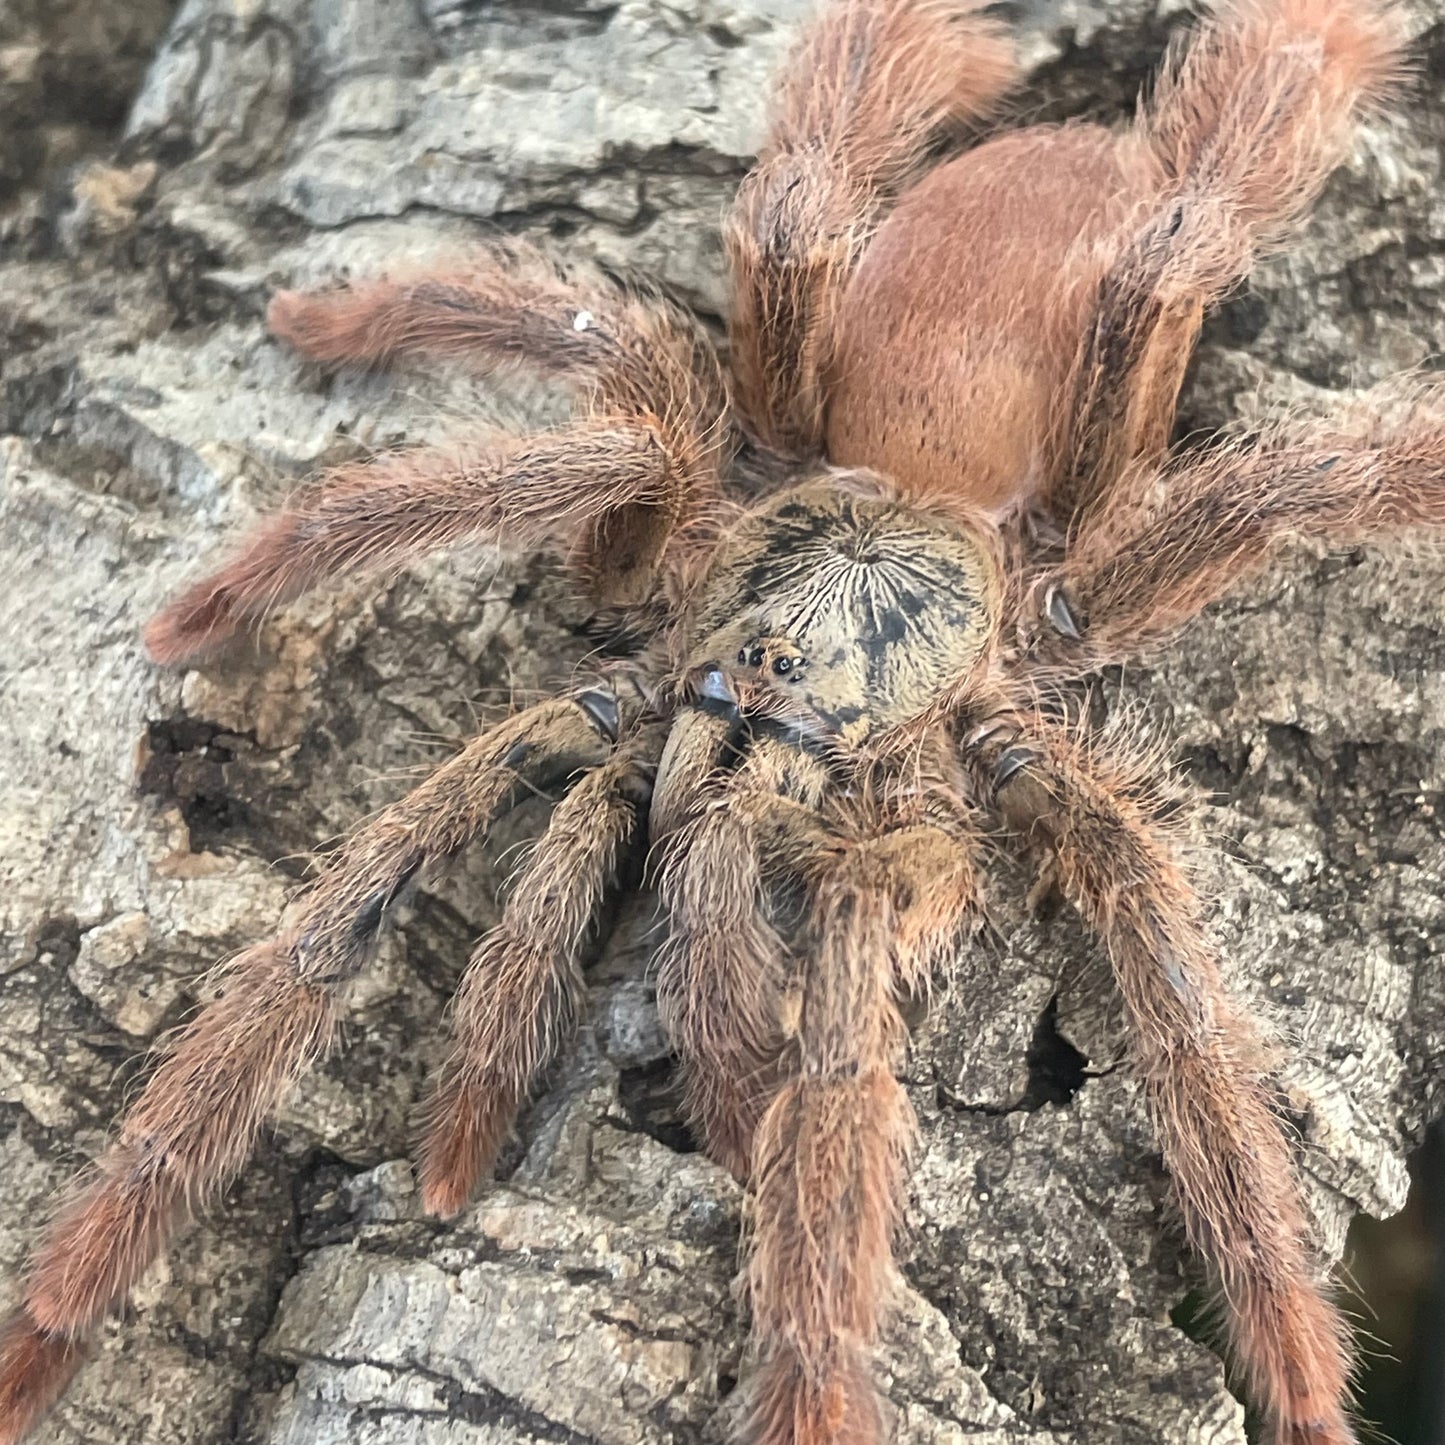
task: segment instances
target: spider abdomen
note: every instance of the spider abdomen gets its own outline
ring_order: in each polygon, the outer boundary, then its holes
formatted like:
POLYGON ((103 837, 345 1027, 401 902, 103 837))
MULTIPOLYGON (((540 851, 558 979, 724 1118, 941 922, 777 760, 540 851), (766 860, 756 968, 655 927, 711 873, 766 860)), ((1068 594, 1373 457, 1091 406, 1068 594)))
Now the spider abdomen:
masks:
POLYGON ((1158 186, 1157 168, 1137 141, 1089 124, 1017 132, 986 143, 934 171, 905 194, 869 245, 843 298, 835 382, 827 420, 828 455, 840 465, 870 467, 894 477, 909 493, 960 496, 996 514, 1047 493, 1058 468, 1066 390, 1097 286, 1113 250, 1107 240, 1158 186))

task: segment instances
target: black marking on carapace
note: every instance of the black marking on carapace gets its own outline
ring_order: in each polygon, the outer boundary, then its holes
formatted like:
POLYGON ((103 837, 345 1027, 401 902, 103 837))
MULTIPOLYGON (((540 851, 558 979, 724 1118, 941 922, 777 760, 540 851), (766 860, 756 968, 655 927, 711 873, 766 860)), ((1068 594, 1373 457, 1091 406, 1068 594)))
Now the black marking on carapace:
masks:
POLYGON ((743 573, 743 585, 762 599, 775 596, 795 584, 805 572, 800 572, 800 560, 812 555, 824 556, 836 551, 837 545, 856 535, 858 523, 851 507, 832 515, 799 502, 789 502, 765 518, 763 554, 743 573))
POLYGON ((891 608, 884 611, 880 616, 877 636, 886 644, 901 643, 907 636, 910 630, 904 614, 901 610, 891 608))
POLYGON ((801 519, 807 519, 816 517, 816 511, 800 502, 794 501, 785 504, 771 514, 776 518, 786 521, 795 521, 801 519))
POLYGON ((906 503, 884 497, 844 495, 819 478, 746 520, 722 558, 696 621, 701 647, 718 646, 733 668, 755 669, 769 686, 808 707, 822 729, 838 729, 854 736, 895 725, 926 708, 972 666, 988 636, 993 567, 985 544, 965 531, 919 514, 906 503), (808 672, 799 682, 796 655, 808 658, 808 672), (774 674, 771 664, 782 655, 794 661, 774 674))

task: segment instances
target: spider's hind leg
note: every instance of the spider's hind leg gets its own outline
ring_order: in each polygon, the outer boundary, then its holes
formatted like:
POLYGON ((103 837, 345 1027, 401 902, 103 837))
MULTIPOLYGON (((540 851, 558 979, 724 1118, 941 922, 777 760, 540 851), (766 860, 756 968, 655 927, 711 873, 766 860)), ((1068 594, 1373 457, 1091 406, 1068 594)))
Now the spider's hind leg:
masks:
POLYGON ((619 732, 618 698, 596 689, 529 708, 479 737, 407 795, 358 830, 289 911, 276 936, 236 957, 222 979, 222 993, 182 1030, 117 1128, 117 1137, 61 1209, 30 1263, 21 1308, 0 1338, 0 1441, 19 1440, 53 1401, 78 1363, 85 1339, 106 1311, 123 1298, 181 1225, 235 1176, 252 1151, 258 1133, 304 1071, 328 1050, 334 1038, 341 994, 363 965, 393 906, 416 876, 448 862, 528 791, 565 782, 579 771, 607 764, 619 732))
POLYGON ((720 469, 734 442, 726 383, 715 349, 696 321, 667 299, 599 280, 589 286, 568 282, 538 258, 508 253, 481 259, 467 269, 394 281, 383 280, 316 294, 278 293, 271 310, 272 327, 306 354, 329 362, 382 361, 409 355, 464 355, 491 366, 518 362, 578 384, 585 412, 567 429, 525 437, 494 437, 450 447, 421 447, 338 468, 254 530, 234 560, 182 592, 151 624, 145 636, 153 658, 168 662, 192 658, 325 580, 354 571, 406 564, 427 552, 468 540, 515 546, 562 545, 601 603, 622 607, 643 604, 665 589, 719 491, 720 469))
POLYGON ((941 128, 982 119, 1014 80, 1018 71, 1009 45, 997 23, 979 14, 983 0, 835 0, 811 23, 780 78, 771 130, 756 165, 743 182, 724 229, 734 296, 729 332, 739 405, 762 441, 784 453, 812 454, 821 448, 838 302, 864 244, 887 202, 917 174, 941 128))
POLYGON ((707 331, 682 307, 657 290, 641 290, 593 273, 565 274, 538 251, 516 242, 489 248, 472 261, 315 292, 277 291, 267 312, 271 331, 306 357, 329 364, 387 364, 412 357, 462 358, 485 372, 514 365, 573 384, 587 396, 589 412, 602 415, 656 415, 678 444, 715 454, 726 443, 726 382, 707 331))
POLYGON ((528 364, 546 374, 568 376, 595 369, 601 357, 601 339, 594 329, 596 297, 581 286, 569 283, 535 253, 510 254, 498 252, 466 264, 415 270, 414 274, 366 280, 314 292, 277 290, 268 306, 267 323, 273 334, 304 356, 327 365, 387 365, 410 357, 457 357, 495 364, 528 364))
POLYGON ((1157 462, 1167 447, 1179 391, 1204 310, 1242 281, 1259 255, 1289 240, 1333 169, 1344 160, 1362 112, 1390 96, 1399 82, 1401 37, 1399 17, 1388 0, 1230 0, 1172 52, 1122 151, 1149 202, 1130 216, 1114 257, 1097 286, 1093 317, 1075 362, 1064 464, 1049 501, 1061 520, 1086 513, 1129 469, 1157 462))
POLYGON ((1199 905, 1158 812, 1156 758, 1134 757, 1109 743, 1090 744, 1036 716, 1022 720, 1024 734, 1007 748, 985 743, 979 758, 982 785, 996 789, 1000 811, 1019 835, 1046 846, 1056 865, 1060 887, 1108 952, 1129 1028, 1131 1054, 1191 1243, 1211 1266, 1222 1296, 1233 1356, 1267 1425, 1269 1445, 1353 1445, 1355 1437, 1346 1415, 1349 1357, 1345 1322, 1325 1296, 1287 1137, 1271 1105, 1267 1074, 1272 1061, 1255 1022, 1229 995, 1199 917, 1199 905))

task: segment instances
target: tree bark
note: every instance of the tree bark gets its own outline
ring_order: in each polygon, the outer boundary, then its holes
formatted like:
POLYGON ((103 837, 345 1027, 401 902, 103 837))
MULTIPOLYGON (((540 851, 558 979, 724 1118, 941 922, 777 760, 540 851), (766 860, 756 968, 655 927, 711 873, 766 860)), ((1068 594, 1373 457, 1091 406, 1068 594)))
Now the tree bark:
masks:
MULTIPOLYGON (((471 0, 184 0, 113 144, 72 165, 75 137, 12 165, 18 191, 0 227, 0 1000, 0 1306, 55 1188, 99 1148, 150 1042, 193 1009, 215 960, 269 932, 310 851, 357 823, 485 718, 556 685, 587 654, 583 608, 544 564, 476 549, 417 567, 389 585, 352 582, 277 614, 251 644, 198 671, 162 672, 141 655, 140 626, 170 591, 320 462, 485 421, 527 426, 556 411, 556 398, 471 383, 459 372, 323 376, 268 341, 260 319, 268 291, 457 252, 499 229, 655 275, 711 314, 723 307, 718 219, 760 131, 768 77, 805 7, 790 0, 574 0, 518 6, 471 0)), ((497 1183, 453 1226, 422 1221, 406 1163, 409 1116, 440 1047, 444 1006, 473 940, 497 917, 496 881, 533 808, 418 905, 357 988, 344 1050, 301 1087, 251 1171, 142 1285, 41 1441, 413 1445, 658 1445, 720 1440, 739 1408, 744 1325, 731 1293, 743 1199, 729 1179, 686 1144, 649 988, 646 904, 630 907, 590 975, 592 1011, 547 1094, 525 1113, 497 1183)), ((1163 719, 1210 806, 1200 833, 1202 872, 1233 981, 1277 1029, 1311 1203, 1332 1256, 1353 1213, 1389 1214, 1404 1202, 1406 1153, 1439 1106, 1445 999, 1441 970, 1445 697, 1438 557, 1298 551, 1200 622, 1155 666, 1105 683, 1163 719)), ((1199 1281, 1182 1249, 1099 957, 1066 911, 1027 912, 1028 873, 1001 856, 991 883, 992 926, 967 949, 918 1030, 907 1076, 922 1123, 896 1302, 879 1365, 901 1444, 1226 1445, 1245 1437, 1219 1358, 1170 1317, 1199 1281)), ((1425 75, 1401 117, 1372 123, 1298 245, 1212 320, 1184 401, 1189 427, 1225 426, 1280 404, 1316 406, 1445 351, 1442 0, 1413 11, 1425 75)), ((1092 6, 1057 0, 1027 18, 1028 115, 1123 117, 1180 16, 1127 0, 1092 6)), ((136 15, 128 0, 97 0, 76 13, 136 15)), ((52 124, 42 92, 27 92, 31 126, 52 124)), ((79 72, 101 64, 75 26, 79 72)))

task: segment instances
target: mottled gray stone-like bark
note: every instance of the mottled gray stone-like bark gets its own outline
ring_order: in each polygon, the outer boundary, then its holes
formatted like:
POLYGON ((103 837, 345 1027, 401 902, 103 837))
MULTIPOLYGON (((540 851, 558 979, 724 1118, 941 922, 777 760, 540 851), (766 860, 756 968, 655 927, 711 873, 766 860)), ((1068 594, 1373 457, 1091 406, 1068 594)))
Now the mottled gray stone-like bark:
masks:
MULTIPOLYGON (((588 652, 581 607, 543 564, 479 550, 418 566, 390 585, 347 584, 280 614, 251 646, 202 671, 162 672, 142 658, 138 629, 165 594, 319 462, 485 420, 537 418, 546 399, 478 390, 454 375, 322 376, 267 341, 259 318, 267 291, 457 250, 498 228, 548 237, 566 253, 649 269, 709 313, 723 307, 718 219, 759 132, 767 77, 804 7, 791 1, 184 0, 135 98, 118 150, 67 173, 20 155, 18 121, 0 154, 14 185, 0 259, 0 1261, 10 1281, 56 1187, 100 1147, 148 1042, 191 1010, 212 962, 269 931, 311 848, 347 829, 487 717, 558 683, 588 652)), ((419 904, 356 988, 344 1050, 300 1089, 252 1169, 144 1284, 40 1439, 61 1442, 493 1445, 719 1441, 739 1407, 744 1327, 732 1293, 742 1197, 722 1172, 683 1146, 648 985, 647 908, 635 906, 592 974, 591 1015, 546 1095, 525 1115, 499 1181, 455 1226, 421 1220, 405 1162, 409 1113, 438 1050, 443 1009, 473 939, 496 917, 496 868, 538 806, 419 904)), ((1407 1149, 1440 1099, 1434 1064, 1445 1047, 1442 653, 1441 560, 1297 551, 1200 623, 1156 665, 1109 684, 1164 717, 1212 806, 1204 825, 1228 859, 1203 868, 1231 975, 1278 1029, 1312 1203, 1333 1253, 1353 1212, 1399 1208, 1407 1149)), ((1098 958, 1065 910, 1027 918, 1028 873, 1001 858, 992 887, 994 927, 971 945, 919 1029, 908 1073, 922 1125, 894 1316, 879 1361, 901 1445, 1019 1441, 1144 1445, 1242 1441, 1242 1415, 1215 1356, 1169 1320, 1191 1283, 1098 958), (1071 1099, 1058 1083, 1063 1038, 1087 1056, 1087 1078, 1071 1099)), ((1445 350, 1443 11, 1437 0, 1412 11, 1423 75, 1402 118, 1370 125, 1297 250, 1271 264, 1212 324, 1185 402, 1191 426, 1229 424, 1279 402, 1316 405, 1445 350)), ((1024 16, 1032 114, 1122 116, 1180 12, 1062 0, 1024 16)), ((146 6, 97 0, 50 12, 81 74, 109 86, 146 6)), ((22 94, 31 130, 60 121, 38 87, 22 94)), ((0 32, 0 83, 22 65, 0 32)))

